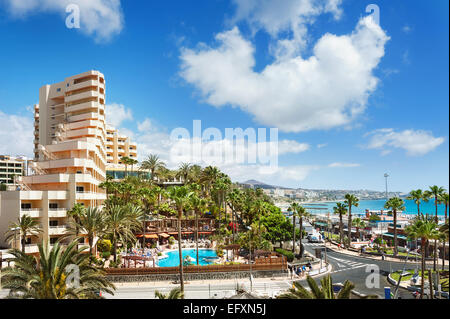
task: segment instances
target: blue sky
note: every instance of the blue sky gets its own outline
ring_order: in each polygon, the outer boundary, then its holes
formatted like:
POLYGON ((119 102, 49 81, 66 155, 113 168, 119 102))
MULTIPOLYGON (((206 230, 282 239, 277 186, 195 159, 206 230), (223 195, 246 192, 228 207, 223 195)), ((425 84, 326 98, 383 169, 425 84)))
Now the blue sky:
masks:
POLYGON ((106 77, 109 120, 136 141, 141 159, 150 153, 158 153, 172 168, 179 164, 169 155, 172 145, 169 135, 174 128, 181 127, 192 131, 193 120, 202 120, 202 128, 215 127, 224 134, 226 128, 279 128, 278 170, 268 170, 258 164, 218 165, 237 182, 252 178, 277 185, 311 188, 384 190, 384 172, 390 173, 389 189, 404 191, 436 184, 448 189, 449 165, 448 123, 449 85, 448 1, 435 0, 432 5, 425 1, 284 0, 282 4, 274 0, 199 0, 194 3, 185 1, 120 1, 116 0, 72 1, 36 0, 32 1, 0 0, 0 120, 0 153, 32 155, 32 105, 38 102, 38 88, 45 84, 61 81, 66 77, 92 69, 100 70, 106 77), (80 9, 80 29, 67 29, 65 8, 68 3, 77 3, 80 9), (366 7, 373 2, 379 7, 380 26, 367 17, 366 7), (16 134, 19 129, 26 134, 16 134))

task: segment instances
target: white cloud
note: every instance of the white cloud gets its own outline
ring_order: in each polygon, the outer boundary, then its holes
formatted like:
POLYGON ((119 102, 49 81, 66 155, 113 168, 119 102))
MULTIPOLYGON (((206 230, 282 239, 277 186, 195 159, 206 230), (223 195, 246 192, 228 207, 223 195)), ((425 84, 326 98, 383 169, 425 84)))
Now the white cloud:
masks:
POLYGON ((322 144, 318 144, 317 147, 319 149, 326 147, 328 144, 326 143, 322 144))
POLYGON ((248 23, 254 33, 261 29, 265 30, 275 40, 275 44, 271 48, 272 53, 279 59, 292 57, 296 54, 300 53, 305 47, 307 43, 307 25, 312 24, 319 15, 326 13, 331 13, 335 19, 339 19, 343 13, 340 8, 341 0, 285 0, 281 1, 275 0, 233 0, 237 8, 234 18, 230 21, 234 23, 244 20, 248 23), (292 31, 292 36, 285 37, 281 37, 281 33, 288 33, 292 31))
POLYGON ((59 13, 64 19, 61 26, 65 28, 65 19, 70 14, 65 12, 66 8, 69 4, 75 4, 79 6, 80 10, 80 28, 81 32, 94 37, 97 42, 110 40, 115 35, 119 34, 123 28, 124 20, 120 0, 5 0, 8 11, 15 17, 22 18, 40 12, 59 13))
POLYGON ((128 120, 132 120, 133 118, 131 109, 126 107, 122 104, 112 103, 105 106, 106 117, 107 123, 110 124, 116 128, 118 128, 122 123, 123 122, 128 120))
POLYGON ((328 165, 328 167, 333 168, 349 168, 360 167, 361 165, 362 164, 354 163, 346 163, 336 162, 328 165))
POLYGON ((367 147, 370 149, 382 149, 382 155, 386 155, 390 153, 392 148, 398 148, 403 149, 411 156, 419 156, 427 154, 435 149, 445 141, 444 137, 434 137, 432 132, 420 130, 405 130, 397 133, 394 129, 389 128, 379 129, 365 135, 368 136, 372 136, 367 147))
POLYGON ((384 55, 384 45, 390 39, 369 15, 359 21, 356 28, 351 34, 338 36, 327 33, 318 40, 313 49, 313 55, 306 60, 299 56, 278 61, 266 66, 261 72, 255 72, 255 46, 243 37, 237 27, 216 35, 218 46, 214 48, 202 44, 196 49, 182 49, 180 58, 182 62, 180 74, 183 79, 197 88, 205 102, 216 107, 228 105, 239 108, 253 115, 256 121, 265 125, 278 127, 281 131, 294 132, 331 128, 348 125, 365 110, 368 98, 377 86, 378 80, 372 73, 384 55))
POLYGON ((28 116, 23 116, 3 113, 0 109, 0 123, 3 123, 0 127, 0 154, 16 156, 14 155, 25 155, 29 157, 33 157, 33 150, 34 128, 32 115, 28 116))

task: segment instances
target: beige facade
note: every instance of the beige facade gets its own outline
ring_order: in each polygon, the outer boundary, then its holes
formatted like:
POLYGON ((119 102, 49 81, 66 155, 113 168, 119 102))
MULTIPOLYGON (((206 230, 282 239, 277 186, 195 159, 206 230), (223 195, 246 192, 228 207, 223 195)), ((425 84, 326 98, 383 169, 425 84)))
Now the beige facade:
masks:
POLYGON ((16 178, 20 176, 26 175, 28 159, 24 157, 16 157, 5 155, 0 155, 0 184, 4 184, 8 187, 14 186, 16 178))
POLYGON ((98 186, 105 180, 107 161, 105 110, 105 82, 104 75, 97 71, 89 71, 84 73, 69 77, 58 83, 41 87, 39 91, 39 105, 35 105, 35 128, 34 153, 36 162, 32 164, 33 175, 21 178, 21 190, 0 192, 0 246, 7 247, 4 236, 11 222, 16 222, 21 215, 27 214, 39 221, 43 230, 42 235, 29 237, 26 249, 28 253, 37 253, 37 243, 43 240, 55 241, 65 233, 67 220, 67 212, 76 202, 88 206, 101 206, 106 197, 105 191, 98 186))
POLYGON ((110 166, 113 167, 118 165, 116 164, 123 164, 120 159, 123 157, 128 157, 132 159, 137 160, 137 144, 131 141, 129 137, 119 134, 118 130, 107 124, 106 132, 107 130, 107 138, 106 142, 107 152, 107 164, 114 164, 110 166))

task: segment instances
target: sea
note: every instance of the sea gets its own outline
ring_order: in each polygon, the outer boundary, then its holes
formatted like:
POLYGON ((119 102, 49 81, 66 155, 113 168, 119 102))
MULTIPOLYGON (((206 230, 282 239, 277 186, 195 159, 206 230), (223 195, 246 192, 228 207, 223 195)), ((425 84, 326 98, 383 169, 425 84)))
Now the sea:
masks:
MULTIPOLYGON (((386 200, 359 200, 359 207, 352 207, 352 215, 364 215, 367 210, 382 210, 387 211, 384 207, 386 200)), ((327 214, 328 212, 333 213, 333 207, 335 207, 337 202, 313 202, 311 203, 301 203, 301 205, 307 209, 307 211, 313 214, 327 214)), ((429 202, 421 202, 420 209, 421 213, 426 214, 435 215, 435 207, 434 200, 430 200, 429 202)), ((405 211, 403 211, 404 214, 413 215, 417 215, 417 206, 414 201, 410 200, 404 200, 405 204, 405 211)), ((445 216, 445 206, 441 204, 438 204, 438 216, 445 216)))

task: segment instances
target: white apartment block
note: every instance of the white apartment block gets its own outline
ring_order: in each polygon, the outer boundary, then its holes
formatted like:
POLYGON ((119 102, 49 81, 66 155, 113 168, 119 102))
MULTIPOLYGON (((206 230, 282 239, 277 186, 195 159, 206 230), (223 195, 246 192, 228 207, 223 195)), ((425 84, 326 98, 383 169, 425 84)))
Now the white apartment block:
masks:
MULTIPOLYGON (((38 236, 30 236, 27 241, 26 253, 37 253, 37 244, 43 240, 54 242, 66 232, 67 212, 76 202, 88 206, 101 206, 106 198, 105 191, 98 186, 106 178, 107 156, 107 133, 105 119, 105 79, 103 74, 97 71, 89 71, 67 78, 61 82, 41 87, 39 91, 39 105, 35 105, 35 127, 34 150, 35 161, 32 167, 34 175, 21 177, 20 184, 23 190, 6 191, 0 192, 0 246, 5 247, 9 246, 5 241, 5 234, 11 222, 16 222, 21 215, 28 214, 40 222, 43 233, 38 236)), ((16 241, 16 247, 20 247, 20 242, 16 241)))

